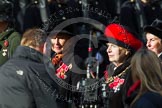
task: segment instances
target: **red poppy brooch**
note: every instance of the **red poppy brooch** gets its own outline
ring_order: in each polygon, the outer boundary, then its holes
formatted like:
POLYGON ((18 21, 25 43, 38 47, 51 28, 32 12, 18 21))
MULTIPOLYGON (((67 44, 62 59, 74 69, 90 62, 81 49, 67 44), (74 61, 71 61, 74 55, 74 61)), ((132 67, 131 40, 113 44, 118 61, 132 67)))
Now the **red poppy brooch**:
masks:
POLYGON ((68 67, 65 63, 62 63, 60 67, 56 70, 56 75, 57 77, 62 79, 66 79, 67 77, 66 72, 67 74, 68 70, 72 68, 72 64, 71 63, 68 67))
POLYGON ((124 83, 125 79, 117 77, 114 77, 113 83, 112 81, 109 85, 109 88, 114 90, 114 92, 116 92, 120 90, 120 86, 124 83))

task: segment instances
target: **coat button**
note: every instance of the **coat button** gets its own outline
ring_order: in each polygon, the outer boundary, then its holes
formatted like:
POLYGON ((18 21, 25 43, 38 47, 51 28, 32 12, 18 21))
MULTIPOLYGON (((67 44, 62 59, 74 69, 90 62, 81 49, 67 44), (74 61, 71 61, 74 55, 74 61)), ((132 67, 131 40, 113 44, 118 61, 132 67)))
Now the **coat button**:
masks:
POLYGON ((8 40, 5 40, 4 43, 4 47, 8 47, 9 43, 8 40))

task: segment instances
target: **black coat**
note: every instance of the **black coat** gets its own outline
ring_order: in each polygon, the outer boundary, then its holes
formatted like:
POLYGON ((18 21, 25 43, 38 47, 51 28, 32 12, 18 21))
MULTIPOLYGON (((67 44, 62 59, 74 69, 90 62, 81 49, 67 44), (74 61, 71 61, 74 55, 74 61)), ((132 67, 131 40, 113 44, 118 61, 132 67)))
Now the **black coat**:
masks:
POLYGON ((138 0, 134 2, 128 1, 127 1, 124 3, 123 4, 120 11, 120 16, 119 21, 120 19, 120 24, 125 25, 123 26, 127 26, 133 31, 140 34, 141 33, 143 33, 143 27, 146 25, 150 25, 156 18, 161 19, 162 19, 162 14, 161 16, 162 10, 162 9, 159 4, 162 2, 158 3, 154 3, 150 4, 151 3, 144 4, 140 1, 142 0, 138 0), (137 8, 138 5, 141 8, 137 8), (143 26, 139 26, 142 24, 143 22, 143 26))
POLYGON ((58 95, 57 94, 57 89, 55 85, 56 85, 54 81, 55 79, 52 75, 53 73, 52 68, 49 68, 50 62, 48 64, 47 61, 49 60, 45 57, 43 57, 43 55, 35 50, 31 48, 23 46, 19 46, 16 50, 12 58, 5 63, 0 69, 0 103, 3 107, 7 106, 11 108, 57 108, 56 105, 55 99, 58 95), (45 63, 47 63, 47 64, 46 66, 45 63))
POLYGON ((108 86, 108 104, 110 108, 124 108, 124 104, 123 101, 124 103, 123 96, 126 95, 122 92, 125 90, 124 85, 128 80, 126 80, 127 78, 127 76, 130 71, 129 64, 130 66, 130 59, 127 60, 127 61, 120 66, 118 67, 114 70, 114 66, 115 68, 114 64, 111 63, 108 67, 108 76, 111 77, 112 75, 113 79, 112 81, 109 81, 108 86), (117 77, 120 79, 115 79, 115 77, 117 77), (120 85, 118 86, 117 84, 116 86, 116 82, 120 85), (122 81, 123 83, 121 83, 122 81), (124 82, 123 81, 124 79, 124 82))
POLYGON ((67 106, 68 104, 70 101, 76 104, 72 107, 77 106, 79 105, 76 105, 80 103, 80 95, 82 95, 78 92, 77 87, 77 83, 81 81, 83 77, 84 78, 85 78, 85 74, 84 70, 81 69, 83 60, 78 56, 74 56, 70 54, 66 54, 62 59, 57 65, 54 65, 55 69, 55 74, 57 74, 57 70, 61 67, 62 64, 66 64, 64 65, 68 66, 72 65, 71 66, 65 73, 63 76, 65 77, 63 78, 59 77, 57 78, 58 82, 57 80, 58 90, 59 96, 61 97, 61 101, 60 99, 57 99, 58 103, 58 107, 62 108, 62 107, 67 106), (64 102, 62 101, 63 99, 64 101, 64 102))
POLYGON ((125 101, 125 108, 161 108, 162 104, 161 102, 162 100, 162 95, 159 94, 154 92, 148 91, 145 92, 132 104, 133 101, 139 92, 140 86, 139 81, 136 82, 129 87, 132 88, 128 90, 127 95, 125 101))
POLYGON ((162 60, 162 54, 160 54, 159 59, 162 60))
POLYGON ((147 92, 145 93, 136 101, 132 107, 133 108, 161 108, 162 104, 162 96, 159 94, 151 92, 147 92))

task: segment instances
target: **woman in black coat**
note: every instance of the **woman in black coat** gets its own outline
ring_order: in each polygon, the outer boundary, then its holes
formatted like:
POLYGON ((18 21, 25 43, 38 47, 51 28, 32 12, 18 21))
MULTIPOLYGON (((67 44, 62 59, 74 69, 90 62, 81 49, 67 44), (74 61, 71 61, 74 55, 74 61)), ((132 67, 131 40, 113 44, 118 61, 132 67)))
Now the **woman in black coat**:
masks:
POLYGON ((134 35, 121 25, 119 24, 114 23, 109 25, 108 25, 105 30, 105 35, 107 39, 108 43, 107 42, 108 49, 107 47, 107 52, 109 59, 110 63, 107 68, 107 71, 105 72, 106 82, 108 86, 108 104, 110 108, 123 108, 124 106, 123 100, 122 98, 123 94, 122 92, 124 83, 126 82, 127 74, 129 73, 130 63, 131 58, 135 51, 136 51, 142 46, 142 42, 134 36, 134 35))
POLYGON ((78 39, 76 35, 76 37, 72 34, 71 33, 64 30, 63 30, 59 32, 57 31, 52 31, 50 35, 51 39, 51 44, 52 44, 51 48, 54 53, 53 58, 52 56, 51 60, 55 68, 55 73, 54 73, 57 77, 58 83, 57 81, 59 91, 59 95, 61 98, 57 100, 57 104, 59 108, 63 108, 65 106, 69 106, 74 105, 73 107, 74 108, 74 106, 78 106, 77 104, 79 104, 80 100, 79 92, 77 90, 77 83, 82 80, 85 76, 85 73, 83 69, 84 65, 83 60, 80 56, 77 55, 78 52, 75 51, 75 47, 77 43, 78 39), (75 103, 75 105, 74 104, 72 103, 75 103))

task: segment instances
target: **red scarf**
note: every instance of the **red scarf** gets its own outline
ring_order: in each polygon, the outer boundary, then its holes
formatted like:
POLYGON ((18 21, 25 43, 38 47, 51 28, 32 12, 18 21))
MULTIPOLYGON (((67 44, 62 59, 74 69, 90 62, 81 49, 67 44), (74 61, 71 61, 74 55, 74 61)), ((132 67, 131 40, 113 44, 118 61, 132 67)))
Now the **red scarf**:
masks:
POLYGON ((135 82, 129 89, 127 93, 127 96, 130 96, 133 92, 134 91, 139 87, 140 87, 141 81, 139 80, 135 82))
POLYGON ((54 55, 56 56, 52 58, 52 63, 53 65, 57 65, 61 60, 63 56, 63 54, 56 54, 58 55, 54 55))

